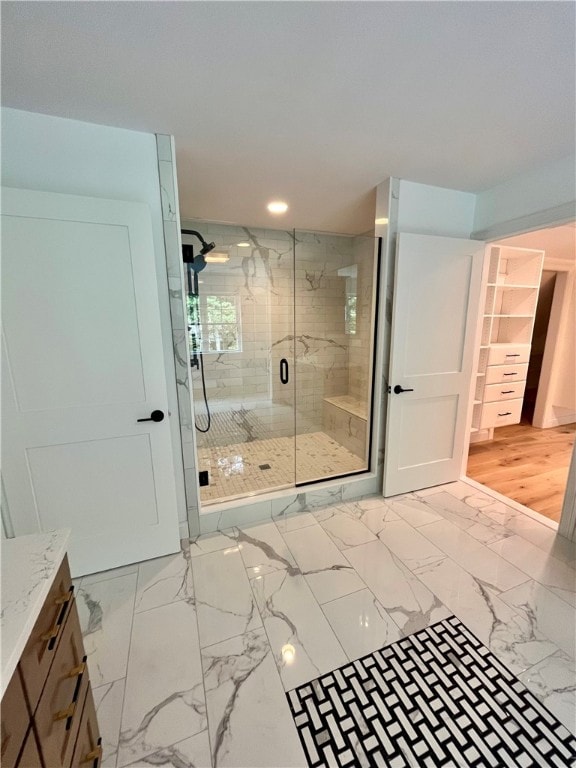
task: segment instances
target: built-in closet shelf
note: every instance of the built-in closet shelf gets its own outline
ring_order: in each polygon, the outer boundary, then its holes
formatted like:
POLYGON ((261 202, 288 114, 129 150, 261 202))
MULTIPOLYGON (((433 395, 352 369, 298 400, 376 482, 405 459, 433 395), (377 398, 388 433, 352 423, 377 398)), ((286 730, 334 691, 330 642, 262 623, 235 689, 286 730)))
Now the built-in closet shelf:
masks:
POLYGON ((471 433, 488 432, 488 439, 492 438, 494 428, 503 424, 519 423, 520 418, 542 268, 544 257, 543 251, 501 246, 492 246, 487 257, 489 261, 488 274, 485 290, 481 337, 477 353, 476 380, 472 414, 471 433), (501 413, 500 400, 506 401, 506 413, 501 413), (505 383, 512 394, 500 390, 505 383))

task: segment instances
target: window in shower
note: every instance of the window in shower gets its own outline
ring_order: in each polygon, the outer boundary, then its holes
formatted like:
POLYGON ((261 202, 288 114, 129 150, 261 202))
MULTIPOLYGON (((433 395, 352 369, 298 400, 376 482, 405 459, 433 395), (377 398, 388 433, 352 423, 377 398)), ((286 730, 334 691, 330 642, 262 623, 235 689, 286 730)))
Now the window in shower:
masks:
POLYGON ((240 305, 239 297, 233 294, 227 295, 210 295, 204 296, 200 294, 200 313, 202 332, 202 352, 206 353, 215 352, 241 352, 241 344, 240 305))
POLYGON ((204 372, 204 387, 201 369, 192 369, 194 408, 199 426, 206 426, 204 388, 212 415, 209 432, 197 432, 198 470, 208 470, 211 484, 200 488, 202 505, 366 471, 369 467, 374 336, 376 263, 374 239, 311 232, 263 230, 195 222, 194 228, 229 254, 227 263, 208 263, 199 277, 199 322, 188 324, 198 340, 204 372))

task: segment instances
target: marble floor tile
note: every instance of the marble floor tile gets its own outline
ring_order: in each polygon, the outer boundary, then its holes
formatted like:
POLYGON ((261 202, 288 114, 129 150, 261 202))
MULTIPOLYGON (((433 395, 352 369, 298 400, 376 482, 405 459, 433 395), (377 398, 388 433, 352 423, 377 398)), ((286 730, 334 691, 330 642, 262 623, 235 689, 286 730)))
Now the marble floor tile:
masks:
POLYGON ((573 567, 576 565, 576 544, 560 535, 559 536, 557 531, 546 526, 532 519, 525 515, 519 514, 515 517, 510 519, 507 524, 510 531, 525 539, 557 559, 573 567))
POLYGON ((116 568, 81 577, 82 586, 86 586, 97 583, 101 581, 107 581, 111 579, 137 573, 139 565, 138 563, 128 565, 116 568))
POLYGON ((135 606, 135 612, 139 612, 180 600, 193 600, 194 596, 192 573, 189 552, 185 550, 177 554, 151 560, 141 563, 139 567, 135 606))
POLYGON ((324 604, 322 608, 350 661, 358 659, 371 652, 400 639, 402 634, 399 628, 370 590, 365 589, 324 604))
POLYGON ((274 517, 274 521, 280 532, 283 533, 318 524, 312 513, 306 512, 301 513, 293 514, 286 516, 274 517))
POLYGON ((157 768, 212 768, 208 729, 189 738, 161 750, 151 755, 139 759, 135 762, 130 764, 133 768, 144 768, 150 766, 157 768))
POLYGON ((332 506, 318 510, 313 514, 317 520, 337 547, 342 550, 375 540, 376 536, 355 516, 350 514, 344 509, 332 506))
POLYGON ((195 610, 193 605, 185 601, 179 601, 135 614, 121 728, 118 767, 123 766, 144 758, 194 735, 206 729, 206 712, 195 610))
POLYGON ((101 764, 102 768, 115 768, 117 759, 121 719, 125 686, 125 679, 121 679, 93 689, 94 700, 100 732, 102 739, 103 755, 101 764))
POLYGON ((491 585, 497 590, 503 591, 525 583, 528 579, 526 573, 520 570, 469 535, 467 531, 461 529, 445 519, 419 528, 420 532, 472 575, 491 585))
POLYGON ((318 602, 322 603, 359 590, 365 586, 354 569, 320 526, 311 527, 285 533, 284 537, 311 589, 318 602))
POLYGON ((571 733, 576 735, 576 668, 574 660, 561 652, 557 652, 524 672, 519 678, 565 726, 571 733))
POLYGON ((576 613, 572 607, 561 598, 542 585, 532 579, 523 584, 500 594, 499 597, 506 603, 511 606, 540 632, 567 654, 574 658, 576 654, 576 613))
POLYGON ((238 545, 233 541, 228 549, 204 555, 192 559, 195 588, 199 634, 202 648, 262 626, 261 620, 255 604, 238 545))
POLYGON ((237 529, 236 536, 242 559, 249 578, 270 573, 275 571, 288 569, 298 571, 296 563, 282 536, 274 523, 269 522, 259 525, 237 529))
POLYGON ((360 500, 359 502, 351 502, 347 504, 348 509, 354 513, 356 517, 368 527, 370 531, 377 536, 383 525, 388 522, 397 521, 402 519, 387 501, 379 497, 375 499, 360 500))
POLYGON ((251 584, 279 672, 285 689, 289 690, 345 663, 348 659, 303 576, 285 570, 254 579, 251 584))
POLYGON ((454 525, 466 531, 473 538, 484 544, 493 543, 511 535, 510 531, 505 527, 484 514, 477 508, 467 502, 468 496, 459 498, 447 491, 440 491, 419 500, 424 505, 432 512, 437 514, 454 525))
POLYGON ((231 546, 231 541, 230 536, 233 534, 231 530, 209 533, 190 539, 189 546, 190 557, 193 558, 206 554, 227 549, 231 546))
POLYGON ((576 608, 576 571, 535 545, 516 535, 491 545, 490 549, 518 567, 535 580, 544 585, 567 602, 576 608))
POLYGON ((450 558, 419 569, 414 572, 438 598, 516 675, 556 651, 557 647, 540 633, 531 623, 497 597, 490 585, 470 574, 450 558))
POLYGON ((76 599, 88 662, 89 674, 93 686, 97 687, 126 677, 137 577, 137 572, 118 577, 94 582, 89 577, 85 577, 77 594, 76 599))
POLYGON ((404 636, 420 630, 441 619, 449 617, 450 613, 436 596, 396 557, 379 540, 346 550, 344 555, 354 567, 366 585, 398 626, 404 636))
POLYGON ((395 499, 390 499, 389 504, 390 508, 394 510, 400 519, 402 519, 414 527, 417 527, 443 518, 438 512, 434 510, 432 505, 423 500, 427 497, 419 498, 415 494, 395 499))
POLYGON ((408 568, 413 569, 435 562, 444 558, 446 555, 417 530, 403 520, 384 522, 377 532, 378 537, 382 543, 396 555, 408 568))
MULTIPOLYGON (((228 766, 232 768, 303 768, 306 762, 264 629, 258 629, 204 649, 202 653, 213 766, 217 768, 228 766)), ((277 577, 283 574, 272 574, 277 577)))

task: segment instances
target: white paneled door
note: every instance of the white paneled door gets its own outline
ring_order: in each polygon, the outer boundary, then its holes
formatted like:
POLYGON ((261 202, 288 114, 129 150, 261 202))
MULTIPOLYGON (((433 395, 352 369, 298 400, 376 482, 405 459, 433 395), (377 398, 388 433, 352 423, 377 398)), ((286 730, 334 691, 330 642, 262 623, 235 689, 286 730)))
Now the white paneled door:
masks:
POLYGON ((10 517, 16 535, 67 527, 72 530, 70 561, 75 576, 102 570, 177 551, 179 542, 174 471, 150 211, 145 204, 4 188, 2 199, 2 394, 3 398, 2 469, 10 517), (164 414, 162 421, 142 421, 156 410, 164 414))
POLYGON ((456 480, 460 478, 463 454, 467 446, 466 435, 475 338, 477 328, 485 243, 463 239, 404 234, 398 236, 395 278, 384 476, 384 495, 390 496, 456 480))

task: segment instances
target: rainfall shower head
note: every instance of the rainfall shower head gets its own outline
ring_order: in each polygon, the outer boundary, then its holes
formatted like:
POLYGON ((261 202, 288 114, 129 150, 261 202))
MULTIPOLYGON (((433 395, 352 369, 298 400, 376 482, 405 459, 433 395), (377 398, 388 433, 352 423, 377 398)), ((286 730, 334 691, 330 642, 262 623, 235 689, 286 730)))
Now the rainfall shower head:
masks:
POLYGON ((191 246, 184 244, 182 245, 184 263, 190 264, 194 272, 200 272, 205 268, 206 264, 204 256, 215 248, 215 243, 213 242, 208 243, 199 232, 192 230, 181 230, 182 234, 192 235, 198 238, 202 245, 201 249, 195 257, 191 246))

